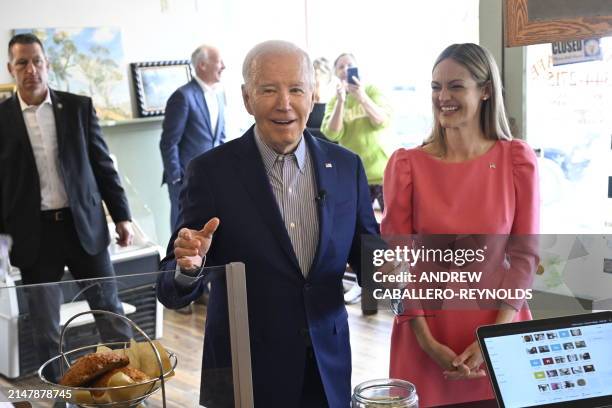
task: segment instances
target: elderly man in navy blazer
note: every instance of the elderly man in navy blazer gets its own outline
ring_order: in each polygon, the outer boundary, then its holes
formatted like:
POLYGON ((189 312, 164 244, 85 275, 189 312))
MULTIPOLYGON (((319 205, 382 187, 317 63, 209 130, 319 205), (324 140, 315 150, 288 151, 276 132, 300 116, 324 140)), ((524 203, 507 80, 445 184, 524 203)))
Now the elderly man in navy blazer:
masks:
POLYGON ((218 49, 207 45, 202 45, 193 52, 191 59, 195 72, 195 77, 187 84, 179 88, 172 94, 167 103, 160 144, 164 170, 162 183, 167 183, 171 206, 171 229, 176 229, 178 220, 178 213, 179 195, 183 182, 184 172, 189 162, 195 157, 221 144, 225 138, 224 97, 216 90, 225 66, 218 49))
MULTIPOLYGON (((242 136, 194 159, 188 167, 181 197, 181 228, 173 234, 163 266, 176 272, 161 274, 158 284, 158 299, 168 307, 179 308, 196 298, 203 291, 202 270, 203 257, 207 267, 239 261, 245 262, 255 407, 349 407, 351 391, 351 358, 347 314, 343 300, 342 278, 348 260, 358 275, 361 271, 362 236, 379 234, 370 202, 366 177, 359 157, 344 148, 313 137, 304 128, 313 106, 313 68, 308 55, 295 45, 281 41, 268 41, 255 46, 246 57, 243 67, 243 98, 246 109, 255 119, 256 124, 242 136)), ((206 327, 200 401, 210 407, 231 406, 231 388, 225 389, 215 376, 231 365, 225 278, 212 279, 206 327), (220 402, 218 396, 228 396, 230 401, 220 402)))

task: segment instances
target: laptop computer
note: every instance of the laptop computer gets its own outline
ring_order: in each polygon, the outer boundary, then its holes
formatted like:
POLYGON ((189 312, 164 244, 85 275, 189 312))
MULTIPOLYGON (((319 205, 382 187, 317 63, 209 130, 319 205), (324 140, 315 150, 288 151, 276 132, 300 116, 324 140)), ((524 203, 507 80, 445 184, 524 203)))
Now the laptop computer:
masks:
POLYGON ((477 331, 477 336, 498 404, 501 408, 538 407, 612 407, 612 312, 607 311, 555 318, 479 327, 477 331))

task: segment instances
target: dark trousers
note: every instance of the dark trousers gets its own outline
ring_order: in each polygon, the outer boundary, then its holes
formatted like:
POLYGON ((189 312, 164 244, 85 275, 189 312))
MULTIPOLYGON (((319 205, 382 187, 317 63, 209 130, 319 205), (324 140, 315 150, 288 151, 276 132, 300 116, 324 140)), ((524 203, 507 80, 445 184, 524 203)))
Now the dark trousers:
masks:
POLYGON ((179 199, 180 193, 182 186, 182 182, 176 183, 178 184, 167 183, 168 190, 170 202, 170 223, 171 233, 177 230, 179 226, 179 199))
MULTIPOLYGON (((58 355, 60 331, 60 307, 64 301, 62 287, 73 283, 41 284, 61 281, 66 265, 75 279, 90 279, 79 283, 80 293, 88 302, 91 309, 99 309, 124 314, 118 295, 114 272, 107 249, 96 255, 87 254, 81 247, 69 210, 64 210, 58 220, 49 218, 47 213, 43 213, 40 251, 37 259, 32 266, 21 270, 23 285, 42 284, 23 288, 27 293, 30 319, 33 331, 33 339, 40 364, 57 355, 58 355)), ((124 341, 129 340, 132 336, 131 328, 121 320, 111 317, 95 315, 96 325, 103 342, 124 341)), ((59 366, 54 366, 47 374, 51 378, 57 379, 59 366)), ((70 300, 81 300, 80 296, 70 300)))
POLYGON ((306 358, 304 374, 304 381, 301 399, 301 403, 300 408, 324 408, 329 406, 326 397, 313 348, 308 346, 306 349, 306 358))
MULTIPOLYGON (((209 408, 230 408, 234 407, 233 391, 233 383, 231 367, 226 368, 205 369, 202 376, 202 383, 200 404, 209 408)), ((304 377, 302 390, 297 408, 325 408, 329 407, 320 375, 312 345, 308 345, 305 350, 305 358, 304 377)), ((255 408, 263 407, 263 404, 255 402, 255 408)), ((285 407, 279 403, 278 407, 285 407)), ((307 341, 311 341, 308 337, 307 341)))

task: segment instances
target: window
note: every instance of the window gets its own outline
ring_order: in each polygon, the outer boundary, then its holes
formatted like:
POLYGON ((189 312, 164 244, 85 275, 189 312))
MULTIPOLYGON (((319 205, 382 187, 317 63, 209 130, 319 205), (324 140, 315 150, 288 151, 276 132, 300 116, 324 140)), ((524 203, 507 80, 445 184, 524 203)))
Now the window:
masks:
POLYGON ((360 76, 365 82, 374 84, 384 92, 394 110, 392 135, 387 142, 387 150, 392 151, 401 146, 408 147, 420 144, 429 133, 432 121, 430 80, 432 66, 439 53, 449 44, 461 42, 479 42, 479 0, 438 0, 422 2, 379 0, 374 3, 349 0, 309 0, 307 4, 307 27, 309 51, 312 59, 323 56, 332 62, 341 52, 354 53, 358 63, 360 76))
POLYGON ((603 233, 611 230, 612 224, 612 199, 608 198, 608 177, 612 175, 611 139, 612 133, 612 116, 609 111, 612 104, 612 36, 601 40, 604 60, 557 66, 552 65, 552 52, 550 44, 534 45, 527 47, 526 110, 526 136, 532 146, 541 149, 540 168, 540 180, 542 196, 542 233, 603 233))

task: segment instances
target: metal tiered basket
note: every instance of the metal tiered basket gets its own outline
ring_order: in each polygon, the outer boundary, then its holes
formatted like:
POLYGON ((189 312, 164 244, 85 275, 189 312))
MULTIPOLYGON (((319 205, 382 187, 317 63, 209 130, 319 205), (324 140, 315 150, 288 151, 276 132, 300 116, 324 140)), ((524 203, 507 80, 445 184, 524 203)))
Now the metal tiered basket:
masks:
POLYGON ((38 371, 38 375, 41 381, 66 395, 71 395, 66 401, 84 408, 104 408, 108 407, 121 408, 136 408, 160 388, 162 392, 162 406, 166 408, 166 402, 165 381, 174 371, 177 365, 177 358, 175 353, 167 350, 171 368, 164 372, 161 356, 149 336, 135 323, 127 317, 112 312, 101 310, 91 310, 76 314, 69 319, 62 329, 59 344, 59 355, 52 358, 43 364, 38 371), (71 367, 70 357, 81 356, 88 350, 94 353, 99 346, 104 346, 117 349, 130 347, 130 342, 121 342, 105 343, 88 346, 80 347, 70 351, 63 352, 64 335, 70 323, 79 317, 86 314, 99 315, 108 315, 125 321, 138 331, 146 340, 152 348, 158 364, 160 373, 159 377, 145 381, 127 385, 91 388, 87 387, 79 387, 63 386, 45 377, 45 369, 52 364, 59 364, 61 373, 71 367), (131 390, 136 391, 137 397, 127 400, 108 402, 90 402, 83 398, 91 392, 116 392, 122 390, 131 390))

